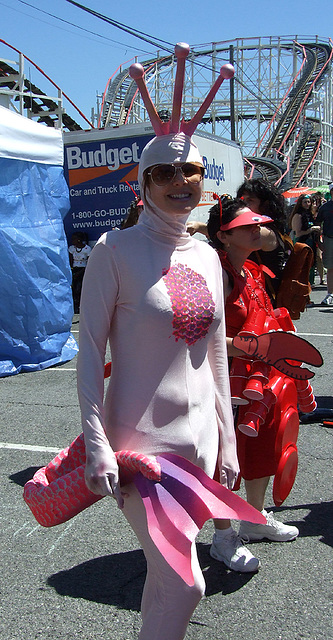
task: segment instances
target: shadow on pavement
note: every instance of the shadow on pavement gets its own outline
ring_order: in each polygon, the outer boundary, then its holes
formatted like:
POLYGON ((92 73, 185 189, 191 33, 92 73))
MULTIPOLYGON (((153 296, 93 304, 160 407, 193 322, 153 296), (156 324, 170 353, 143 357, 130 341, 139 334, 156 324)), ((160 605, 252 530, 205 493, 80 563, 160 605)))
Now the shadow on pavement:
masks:
POLYGON ((296 512, 299 510, 309 510, 309 513, 299 521, 296 520, 288 523, 297 526, 300 532, 300 537, 320 537, 320 541, 332 547, 333 547, 333 532, 332 528, 333 512, 333 501, 328 502, 316 503, 284 507, 280 507, 274 510, 277 513, 286 510, 290 512, 296 512))
POLYGON ((329 408, 333 409, 333 399, 332 395, 328 396, 323 396, 316 394, 316 399, 318 406, 318 410, 320 410, 320 408, 329 408))
POLYGON ((221 593, 225 595, 233 593, 237 591, 247 584, 256 574, 254 573, 240 573, 230 570, 222 563, 211 558, 209 554, 210 544, 198 543, 197 546, 199 562, 206 582, 206 596, 211 596, 218 593, 221 593))
MULTIPOLYGON (((146 564, 143 552, 139 550, 126 552, 95 558, 71 568, 52 575, 48 578, 47 583, 61 595, 73 598, 81 598, 99 603, 113 605, 119 608, 135 611, 140 611, 141 598, 146 572, 146 564)), ((209 553, 209 544, 198 543, 198 555, 206 583, 206 597, 218 593, 228 594, 241 589, 255 574, 241 574, 230 571, 221 563, 211 559, 209 553)))
POLYGON ((10 475, 9 479, 16 484, 22 487, 28 482, 41 467, 42 466, 32 466, 22 470, 10 475))
POLYGON ((111 604, 123 609, 136 611, 140 610, 141 597, 146 573, 146 564, 143 552, 138 550, 108 555, 93 559, 66 570, 57 573, 49 577, 47 583, 61 595, 76 598, 80 598, 104 604, 111 604))

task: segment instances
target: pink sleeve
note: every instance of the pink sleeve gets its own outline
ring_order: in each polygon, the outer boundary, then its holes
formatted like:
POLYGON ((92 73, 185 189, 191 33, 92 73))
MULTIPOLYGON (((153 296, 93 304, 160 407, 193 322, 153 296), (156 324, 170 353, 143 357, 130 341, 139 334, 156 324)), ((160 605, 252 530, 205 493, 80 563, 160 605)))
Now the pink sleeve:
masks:
MULTIPOLYGON (((239 468, 237 456, 234 422, 231 403, 228 361, 227 357, 226 338, 225 321, 223 299, 223 293, 222 274, 221 277, 221 293, 223 314, 220 326, 210 341, 208 349, 208 356, 215 383, 215 390, 217 421, 220 435, 219 455, 218 462, 220 473, 220 482, 231 489, 239 472, 239 468)), ((221 269, 219 265, 220 274, 221 269)))
POLYGON ((117 301, 118 291, 118 273, 112 255, 112 249, 106 246, 104 236, 96 245, 90 254, 85 273, 83 284, 80 307, 80 319, 79 350, 77 368, 78 395, 81 409, 82 427, 85 437, 86 444, 89 439, 98 437, 101 441, 107 441, 104 429, 104 410, 103 406, 104 390, 104 372, 105 354, 112 318, 117 301))

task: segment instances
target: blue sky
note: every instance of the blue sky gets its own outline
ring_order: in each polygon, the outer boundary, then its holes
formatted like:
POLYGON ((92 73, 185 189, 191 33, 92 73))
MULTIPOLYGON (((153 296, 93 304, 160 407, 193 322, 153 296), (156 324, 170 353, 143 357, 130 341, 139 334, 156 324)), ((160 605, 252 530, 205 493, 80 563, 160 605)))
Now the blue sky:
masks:
MULTIPOLYGON (((141 62, 155 54, 156 48, 92 16, 63 0, 0 0, 0 38, 21 51, 30 58, 50 76, 85 114, 90 119, 91 109, 96 103, 96 93, 103 93, 108 79, 120 65, 138 55, 141 62)), ((187 42, 192 45, 222 41, 241 37, 315 35, 327 39, 333 35, 329 0, 318 0, 309 7, 303 0, 255 1, 233 0, 228 4, 222 0, 192 0, 184 2, 180 0, 115 1, 107 0, 81 0, 81 4, 150 35, 174 44, 179 41, 187 42)), ((49 87, 31 65, 26 64, 26 75, 45 92, 49 92, 49 87)), ((11 60, 17 60, 17 54, 0 43, 0 57, 11 60)), ((72 109, 65 104, 67 111, 76 118, 72 109)))

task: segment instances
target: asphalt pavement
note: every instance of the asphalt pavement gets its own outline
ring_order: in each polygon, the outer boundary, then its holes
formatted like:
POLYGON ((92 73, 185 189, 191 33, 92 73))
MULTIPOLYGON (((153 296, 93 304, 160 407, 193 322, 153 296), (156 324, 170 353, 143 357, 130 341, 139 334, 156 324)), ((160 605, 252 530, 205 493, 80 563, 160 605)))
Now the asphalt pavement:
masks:
MULTIPOLYGON (((76 392, 75 360, 60 366, 40 372, 22 374, 1 379, 1 424, 0 428, 1 484, 1 603, 0 638, 6 640, 136 640, 140 627, 140 598, 145 576, 145 561, 136 539, 113 500, 105 498, 66 523, 47 529, 38 525, 22 498, 23 485, 38 468, 47 464, 55 452, 67 446, 81 430, 76 392)), ((213 524, 208 521, 197 537, 199 556, 206 581, 206 595, 195 611, 188 628, 186 640, 333 640, 332 594, 333 554, 332 450, 333 428, 324 427, 319 414, 316 422, 301 424, 298 442, 299 466, 295 484, 285 503, 279 509, 273 506, 271 485, 267 493, 267 510, 273 509, 278 518, 299 528, 300 537, 291 543, 252 542, 251 550, 262 562, 258 574, 242 574, 233 572, 208 556, 213 524)), ((313 307, 307 309, 296 323, 299 335, 309 340, 321 351, 325 362, 312 381, 319 409, 333 409, 333 308, 319 305, 327 291, 320 286, 312 292, 313 307)), ((79 316, 73 316, 73 335, 78 338, 79 316)))

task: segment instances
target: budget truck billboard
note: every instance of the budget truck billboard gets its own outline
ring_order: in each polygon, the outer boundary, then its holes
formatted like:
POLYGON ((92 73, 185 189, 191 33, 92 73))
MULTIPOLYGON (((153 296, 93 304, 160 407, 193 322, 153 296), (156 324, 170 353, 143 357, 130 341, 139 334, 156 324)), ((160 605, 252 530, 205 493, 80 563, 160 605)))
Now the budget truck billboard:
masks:
MULTIPOLYGON (((152 127, 148 124, 127 125, 117 128, 72 132, 64 132, 65 158, 64 170, 69 189, 71 208, 64 221, 68 242, 75 231, 82 231, 86 233, 90 244, 94 244, 102 233, 120 227, 121 223, 127 215, 130 204, 134 199, 135 194, 140 195, 138 180, 138 164, 143 148, 154 135, 152 127)), ((198 206, 191 214, 191 218, 206 221, 209 208, 214 204, 213 193, 235 195, 238 187, 244 180, 243 160, 240 148, 237 144, 208 134, 198 132, 192 136, 202 155, 205 170, 202 199, 198 206)))

